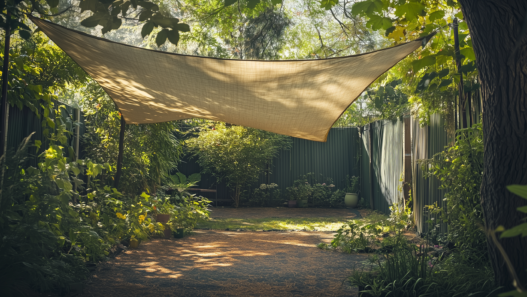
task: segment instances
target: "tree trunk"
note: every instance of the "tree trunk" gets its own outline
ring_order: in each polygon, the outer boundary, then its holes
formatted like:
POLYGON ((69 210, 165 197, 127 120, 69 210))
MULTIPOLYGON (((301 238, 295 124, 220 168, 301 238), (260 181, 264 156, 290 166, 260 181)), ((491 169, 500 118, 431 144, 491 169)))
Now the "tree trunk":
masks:
MULTIPOLYGON (((471 33, 474 50, 476 55, 483 102, 484 158, 484 170, 481 191, 481 200, 487 228, 494 229, 501 225, 507 228, 520 224, 525 215, 517 211, 517 207, 526 205, 525 200, 510 193, 505 187, 511 184, 527 184, 527 38, 521 38, 520 33, 527 16, 527 0, 460 0, 464 17, 471 33)), ((517 237, 499 240, 511 260, 522 283, 527 284, 527 238, 517 237)), ((490 239, 488 243, 489 256, 497 285, 511 287, 512 279, 501 255, 490 239)))

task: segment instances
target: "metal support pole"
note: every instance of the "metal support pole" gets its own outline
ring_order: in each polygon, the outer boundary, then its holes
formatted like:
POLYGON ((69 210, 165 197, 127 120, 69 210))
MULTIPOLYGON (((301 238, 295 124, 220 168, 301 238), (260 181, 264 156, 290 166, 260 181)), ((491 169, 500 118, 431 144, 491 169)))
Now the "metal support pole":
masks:
POLYGON ((370 206, 373 211, 374 209, 374 188, 373 184, 374 180, 373 167, 373 144, 372 146, 373 138, 373 126, 371 122, 369 125, 369 153, 370 151, 369 158, 369 165, 370 185, 370 206))
POLYGON ((2 92, 1 105, 2 115, 0 124, 1 130, 0 144, 0 148, 2 151, 0 155, 5 155, 7 148, 7 135, 8 127, 9 107, 7 97, 8 84, 9 64, 10 38, 11 33, 10 26, 10 13, 8 10, 7 14, 7 18, 5 28, 5 40, 4 55, 2 75, 2 92))
MULTIPOLYGON (((80 142, 80 125, 79 127, 80 119, 80 108, 76 109, 76 115, 75 113, 76 120, 78 124, 76 127, 75 136, 76 134, 75 141, 75 162, 78 162, 79 158, 80 148, 79 146, 80 142)), ((77 185, 75 182, 74 189, 75 194, 77 191, 77 185)), ((74 203, 76 203, 77 202, 76 195, 74 198, 74 203)))
POLYGON ((11 19, 9 9, 6 14, 5 37, 5 42, 4 55, 2 75, 2 95, 0 105, 2 115, 0 121, 0 149, 1 151, 0 156, 4 156, 4 164, 0 164, 2 165, 0 180, 0 205, 1 205, 4 182, 5 170, 5 162, 7 162, 7 135, 8 129, 9 107, 7 96, 8 85, 9 63, 10 39, 11 31, 10 27, 10 23, 11 19))
POLYGON ((119 145, 119 149, 117 163, 117 170, 114 182, 114 188, 118 188, 120 178, 121 174, 123 158, 124 144, 125 124, 126 126, 125 120, 123 115, 121 113, 121 125, 120 130, 119 145))
POLYGON ((460 76, 459 93, 460 123, 461 128, 465 128, 467 127, 465 111, 466 106, 465 105, 465 99, 463 87, 463 75, 461 67, 462 65, 460 50, 459 42, 458 27, 458 22, 457 18, 454 18, 453 23, 454 38, 455 56, 458 73, 460 76))

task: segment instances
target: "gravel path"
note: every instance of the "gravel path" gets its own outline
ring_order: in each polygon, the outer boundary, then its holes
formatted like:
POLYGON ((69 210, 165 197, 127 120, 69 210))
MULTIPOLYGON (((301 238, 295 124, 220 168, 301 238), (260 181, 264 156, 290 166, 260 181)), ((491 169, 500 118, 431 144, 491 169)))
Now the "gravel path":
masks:
POLYGON ((198 230, 183 239, 155 239, 141 244, 138 249, 126 251, 115 258, 99 266, 84 292, 81 296, 357 296, 357 289, 346 288, 343 282, 355 266, 359 267, 366 256, 359 254, 350 255, 316 248, 318 242, 331 242, 334 234, 321 232, 245 232, 198 230))

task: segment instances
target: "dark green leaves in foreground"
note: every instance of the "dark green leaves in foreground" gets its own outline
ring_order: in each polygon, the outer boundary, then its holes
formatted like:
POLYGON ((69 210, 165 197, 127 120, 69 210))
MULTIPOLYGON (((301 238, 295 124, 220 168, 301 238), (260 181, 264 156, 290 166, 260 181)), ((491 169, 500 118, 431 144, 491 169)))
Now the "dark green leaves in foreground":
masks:
POLYGON ((151 34, 154 29, 158 27, 163 28, 157 34, 155 43, 159 46, 163 45, 167 40, 171 43, 177 45, 179 38, 179 32, 189 32, 190 28, 187 24, 179 23, 179 19, 171 17, 167 17, 160 13, 159 6, 151 2, 143 0, 126 1, 96 0, 81 0, 79 7, 80 7, 82 12, 87 11, 92 11, 93 15, 83 20, 80 25, 91 28, 99 25, 103 27, 101 31, 104 34, 110 31, 119 29, 122 24, 122 18, 126 17, 129 9, 132 8, 136 10, 140 7, 141 13, 136 17, 139 21, 144 23, 141 33, 143 38, 151 34))
MULTIPOLYGON (((526 222, 507 230, 505 230, 501 225, 496 231, 500 232, 503 231, 501 238, 515 237, 520 235, 523 237, 527 237, 527 222, 526 222)), ((511 192, 522 198, 527 200, 527 185, 510 185, 506 188, 511 192)), ((527 214, 527 206, 517 207, 518 212, 519 211, 527 214)))

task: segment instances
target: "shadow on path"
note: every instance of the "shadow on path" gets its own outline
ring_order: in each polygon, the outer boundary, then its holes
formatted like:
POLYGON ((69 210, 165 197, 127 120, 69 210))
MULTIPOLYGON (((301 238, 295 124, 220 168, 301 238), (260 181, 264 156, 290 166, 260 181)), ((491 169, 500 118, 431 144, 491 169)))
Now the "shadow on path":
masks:
POLYGON ((357 289, 346 288, 343 282, 355 266, 359 267, 365 256, 355 254, 351 255, 317 249, 316 244, 320 242, 330 242, 334 235, 320 232, 250 232, 204 231, 200 230, 183 239, 157 239, 141 244, 137 250, 130 250, 99 266, 82 296, 357 296, 357 289))

